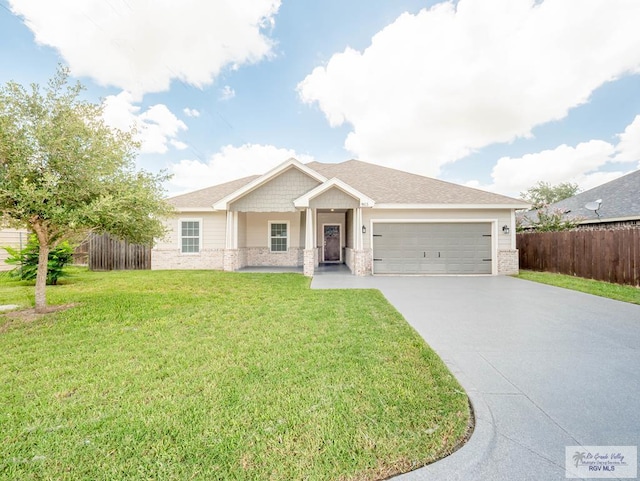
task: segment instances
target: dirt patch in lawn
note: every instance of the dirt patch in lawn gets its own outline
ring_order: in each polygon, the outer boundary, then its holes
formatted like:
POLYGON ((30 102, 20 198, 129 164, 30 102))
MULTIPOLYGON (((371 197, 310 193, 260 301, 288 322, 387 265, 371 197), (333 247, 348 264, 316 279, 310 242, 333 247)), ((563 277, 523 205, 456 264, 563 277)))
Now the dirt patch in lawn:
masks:
POLYGON ((3 317, 8 320, 0 325, 0 333, 5 332, 11 328, 24 324, 28 324, 45 316, 52 313, 59 312, 75 307, 77 303, 68 303, 70 304, 65 304, 50 306, 47 307, 44 312, 36 312, 35 308, 24 309, 3 313, 3 317))

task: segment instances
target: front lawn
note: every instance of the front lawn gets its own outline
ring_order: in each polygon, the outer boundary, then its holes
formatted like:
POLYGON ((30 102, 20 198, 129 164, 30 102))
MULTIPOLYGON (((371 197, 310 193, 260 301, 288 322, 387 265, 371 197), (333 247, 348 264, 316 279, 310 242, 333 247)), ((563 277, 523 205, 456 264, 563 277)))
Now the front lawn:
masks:
MULTIPOLYGON (((203 271, 141 271, 96 273, 79 271, 74 278, 48 290, 50 304, 75 304, 70 309, 34 319, 0 315, 0 479, 111 480, 372 480, 413 469, 449 453, 467 434, 470 414, 466 395, 444 365, 377 290, 310 291, 308 279, 296 274, 244 274, 203 271)), ((0 304, 32 305, 34 287, 0 279, 0 304)))
POLYGON ((640 304, 640 289, 633 286, 616 284, 578 277, 554 273, 522 270, 517 277, 524 279, 555 286, 583 292, 599 296, 631 303, 640 304))

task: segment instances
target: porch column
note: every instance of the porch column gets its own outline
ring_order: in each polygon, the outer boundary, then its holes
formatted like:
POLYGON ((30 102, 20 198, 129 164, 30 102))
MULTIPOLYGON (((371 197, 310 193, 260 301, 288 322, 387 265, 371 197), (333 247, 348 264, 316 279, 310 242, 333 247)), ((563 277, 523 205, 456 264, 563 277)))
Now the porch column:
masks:
POLYGON ((226 242, 225 249, 237 249, 238 247, 237 243, 238 233, 238 216, 237 212, 227 211, 226 224, 226 242))
POLYGON ((225 249, 223 257, 223 269, 226 271, 235 271, 240 267, 239 263, 238 240, 238 212, 227 211, 226 224, 226 230, 225 249))
POLYGON ((314 225, 313 213, 313 209, 307 207, 306 211, 306 215, 305 244, 305 249, 312 249, 316 247, 315 244, 314 225))
POLYGON ((363 249, 362 218, 362 208, 355 208, 355 220, 354 224, 355 229, 354 234, 355 234, 354 245, 356 251, 360 251, 363 249))
POLYGON ((316 246, 315 223, 313 208, 307 208, 305 218, 305 240, 303 272, 305 276, 312 277, 314 274, 317 253, 316 246))

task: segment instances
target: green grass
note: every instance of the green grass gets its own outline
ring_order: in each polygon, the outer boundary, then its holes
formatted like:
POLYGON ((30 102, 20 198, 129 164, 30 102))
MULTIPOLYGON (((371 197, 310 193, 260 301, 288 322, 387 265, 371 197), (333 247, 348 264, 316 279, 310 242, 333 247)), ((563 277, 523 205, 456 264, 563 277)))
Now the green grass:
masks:
POLYGON ((519 278, 570 289, 608 298, 636 304, 640 304, 640 289, 632 286, 616 284, 560 274, 544 272, 530 271, 520 271, 519 278))
MULTIPOLYGON (((470 417, 467 397, 441 361, 379 292, 371 290, 311 291, 308 279, 296 274, 245 274, 204 271, 142 271, 95 273, 77 270, 75 277, 48 289, 50 304, 75 303, 76 307, 32 320, 11 319, 0 314, 0 479, 41 480, 361 480, 380 479, 421 466, 450 452, 465 436, 470 417)), ((32 305, 34 287, 0 279, 0 304, 32 305)))

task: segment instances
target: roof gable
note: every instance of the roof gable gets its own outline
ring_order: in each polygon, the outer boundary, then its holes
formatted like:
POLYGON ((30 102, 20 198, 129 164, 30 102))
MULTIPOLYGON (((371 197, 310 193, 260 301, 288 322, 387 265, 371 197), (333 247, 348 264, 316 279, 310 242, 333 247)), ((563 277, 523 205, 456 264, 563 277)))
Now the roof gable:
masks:
POLYGON ((264 185, 290 169, 294 168, 305 174, 317 183, 321 183, 327 180, 324 176, 305 165, 301 163, 296 159, 291 158, 265 174, 257 178, 235 191, 225 197, 214 204, 214 210, 227 210, 230 204, 253 191, 264 185))
POLYGON ((294 201, 294 206, 300 208, 309 207, 312 200, 316 199, 331 190, 336 189, 345 194, 358 201, 358 207, 373 207, 375 201, 364 194, 358 191, 351 186, 339 179, 334 177, 308 192, 294 201))

